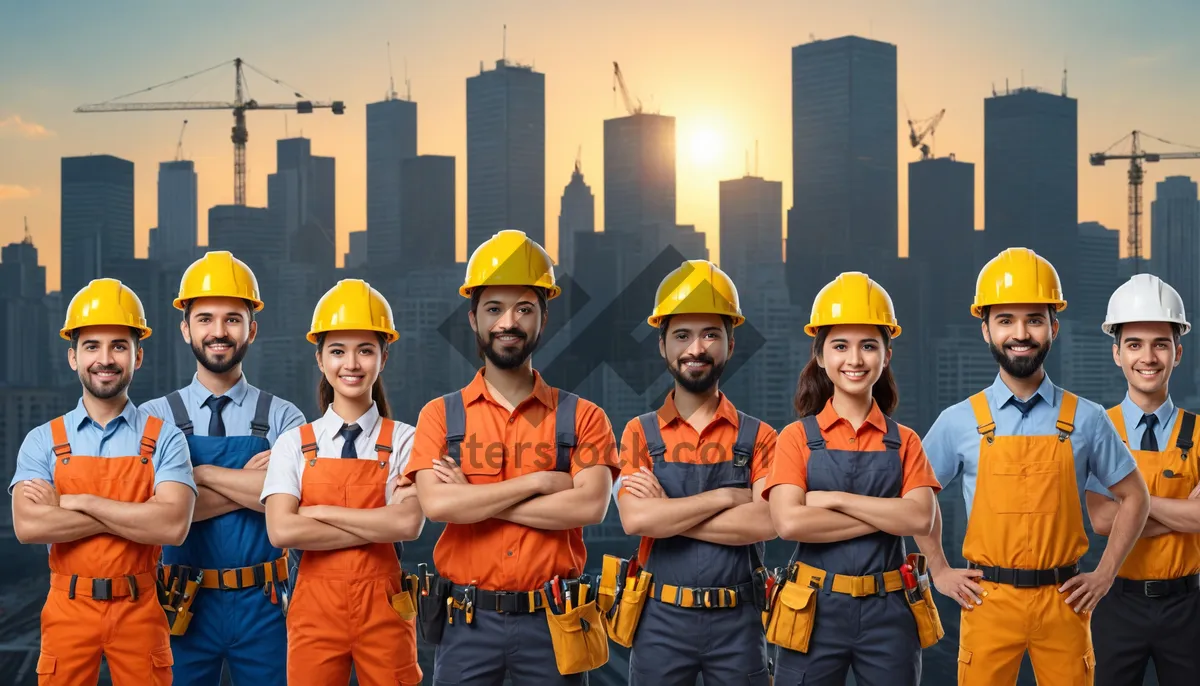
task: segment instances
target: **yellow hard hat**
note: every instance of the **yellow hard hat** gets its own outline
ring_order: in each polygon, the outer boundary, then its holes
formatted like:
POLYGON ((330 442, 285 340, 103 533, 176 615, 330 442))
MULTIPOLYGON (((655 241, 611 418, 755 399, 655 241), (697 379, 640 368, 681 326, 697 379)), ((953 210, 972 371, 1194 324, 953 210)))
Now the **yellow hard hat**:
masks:
POLYGON ((394 327, 393 315, 389 304, 382 294, 361 279, 343 279, 325 293, 319 301, 314 311, 310 331, 307 335, 307 341, 316 344, 319 334, 335 331, 360 330, 385 334, 388 344, 399 339, 399 333, 394 327))
POLYGON ((705 260, 687 260, 663 279, 657 290, 653 312, 647 321, 652 326, 658 327, 664 317, 681 314, 712 314, 732 317, 735 328, 746 320, 741 313, 737 289, 731 279, 713 263, 705 260))
POLYGON ((152 332, 146 321, 144 308, 138 296, 127 286, 113 278, 102 278, 93 280, 73 297, 68 306, 64 325, 59 334, 64 339, 70 340, 72 331, 83 327, 112 325, 133 327, 140 332, 139 340, 148 338, 152 332))
POLYGON ((175 308, 183 310, 188 300, 203 297, 230 297, 251 301, 255 312, 263 309, 256 277, 250 268, 227 251, 210 251, 189 266, 182 276, 178 296, 173 303, 175 308))
POLYGON ((1056 270, 1049 261, 1027 248, 1008 248, 987 263, 979 273, 974 302, 971 308, 972 315, 981 318, 984 307, 1002 304, 1052 304, 1058 312, 1066 308, 1062 285, 1056 270))
POLYGON ((464 283, 458 290, 463 297, 470 297, 473 288, 492 286, 526 286, 544 288, 548 300, 557 297, 562 291, 556 284, 552 260, 542 246, 526 236, 524 232, 516 230, 502 230, 476 248, 468 261, 464 283))
POLYGON ((885 289, 862 272, 843 272, 823 288, 814 300, 809 323, 805 328, 807 335, 815 337, 820 327, 837 325, 856 324, 881 326, 887 329, 891 338, 899 337, 902 330, 897 321, 892 300, 885 289))

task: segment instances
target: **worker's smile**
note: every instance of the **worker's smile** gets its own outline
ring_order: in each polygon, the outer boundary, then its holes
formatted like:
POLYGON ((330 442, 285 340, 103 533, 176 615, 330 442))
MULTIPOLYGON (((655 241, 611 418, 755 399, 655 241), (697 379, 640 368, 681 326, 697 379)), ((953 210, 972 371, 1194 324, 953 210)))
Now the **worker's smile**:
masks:
POLYGON ((349 386, 357 386, 363 383, 365 379, 365 374, 359 373, 342 373, 337 376, 342 382, 349 386))
POLYGON ((120 367, 112 366, 106 366, 102 367, 93 367, 90 371, 93 377, 103 382, 113 381, 119 379, 122 371, 120 367))
POLYGON ((1006 343, 1004 347, 1009 352, 1019 356, 1024 356, 1035 355, 1040 350, 1040 346, 1035 344, 1030 341, 1020 341, 1018 342, 1006 343))
POLYGON ((855 382, 863 380, 867 377, 868 371, 866 370, 842 370, 841 374, 850 380, 855 382))

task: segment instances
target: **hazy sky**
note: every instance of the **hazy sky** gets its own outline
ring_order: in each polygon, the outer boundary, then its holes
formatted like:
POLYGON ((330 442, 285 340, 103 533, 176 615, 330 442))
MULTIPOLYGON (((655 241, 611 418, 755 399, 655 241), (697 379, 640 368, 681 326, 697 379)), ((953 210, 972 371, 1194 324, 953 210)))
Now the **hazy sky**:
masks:
MULTIPOLYGON (((790 48, 809 39, 858 34, 898 45, 901 246, 906 245, 906 164, 920 155, 907 146, 906 106, 916 120, 946 109, 934 150, 976 163, 977 227, 983 218, 983 101, 995 87, 1033 85, 1059 92, 1064 64, 1069 68, 1069 94, 1079 100, 1079 220, 1126 226, 1125 165, 1089 166, 1087 153, 1104 150, 1135 127, 1172 141, 1200 145, 1200 40, 1200 4, 1190 0, 1058 0, 858 2, 759 1, 559 2, 319 2, 312 0, 246 2, 0 2, 0 245, 20 239, 26 214, 53 291, 59 282, 60 157, 108 152, 135 162, 136 253, 146 256, 148 231, 156 222, 156 164, 173 158, 180 125, 189 119, 183 149, 199 173, 200 241, 205 244, 208 207, 232 202, 232 115, 226 111, 73 114, 78 105, 103 101, 239 57, 314 98, 345 100, 348 112, 286 116, 286 130, 312 139, 313 153, 337 157, 338 260, 348 248, 348 233, 365 228, 365 104, 383 98, 388 88, 387 41, 391 42, 397 90, 403 95, 405 64, 419 112, 419 152, 457 157, 459 258, 465 257, 465 79, 502 56, 502 24, 508 24, 507 55, 546 74, 547 168, 547 248, 556 255, 558 203, 580 145, 585 178, 597 197, 597 227, 603 227, 602 121, 626 113, 612 90, 612 61, 619 61, 631 92, 653 110, 677 117, 678 219, 708 233, 710 253, 717 258, 718 180, 741 176, 758 140, 758 175, 784 182, 784 209, 790 206, 790 48)), ((285 114, 255 111, 248 114, 248 205, 266 206, 266 175, 275 171, 275 140, 285 135, 285 114)), ((233 66, 129 100, 232 100, 233 66)), ((1200 161, 1171 161, 1149 166, 1146 181, 1146 226, 1155 182, 1172 173, 1200 177, 1200 161)), ((250 94, 258 100, 290 102, 291 90, 249 72, 250 94)))

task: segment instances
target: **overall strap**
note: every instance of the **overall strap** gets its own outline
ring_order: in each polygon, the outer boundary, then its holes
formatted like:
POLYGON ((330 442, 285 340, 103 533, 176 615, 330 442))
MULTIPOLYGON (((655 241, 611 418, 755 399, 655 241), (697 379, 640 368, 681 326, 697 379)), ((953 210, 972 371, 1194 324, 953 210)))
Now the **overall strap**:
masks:
POLYGON ((1064 390, 1062 394, 1062 401, 1060 413, 1056 423, 1056 427, 1059 433, 1059 442, 1065 441, 1074 430, 1074 419, 1078 401, 1078 397, 1074 394, 1064 390))
POLYGON ((267 437, 270 427, 269 417, 273 396, 268 392, 260 390, 256 407, 255 414, 251 422, 251 435, 257 437, 263 438, 267 437))
POLYGON ((186 406, 183 400, 180 392, 177 390, 168 394, 166 398, 176 426, 187 436, 193 435, 193 424, 186 406))
POLYGON ((1106 412, 1114 427, 1122 441, 1128 446, 1128 440, 1126 426, 1124 421, 1123 412, 1119 405, 1108 409, 1106 412))
POLYGON ((64 416, 60 416, 50 421, 50 428, 52 436, 53 446, 53 452, 57 458, 69 458, 71 455, 71 447, 68 441, 67 436, 64 416))
POLYGON ((163 420, 159 417, 152 415, 148 416, 140 444, 140 456, 147 459, 153 455, 160 432, 163 425, 163 420))
POLYGON ((577 446, 576 417, 576 411, 579 398, 575 394, 559 389, 557 404, 555 412, 555 426, 557 449, 555 471, 570 473, 572 450, 577 446))
POLYGON ((317 443, 312 423, 306 423, 300 427, 301 449, 305 458, 310 460, 317 458, 317 443))
POLYGON ((815 415, 809 415, 799 419, 804 429, 806 436, 807 445, 810 451, 823 450, 826 448, 826 442, 820 429, 820 426, 815 415))
POLYGON ((886 430, 883 440, 885 447, 892 450, 899 450, 902 444, 899 429, 899 425, 890 417, 885 416, 886 430))
POLYGON ((377 459, 381 462, 386 462, 390 460, 391 453, 393 452, 393 439, 395 424, 394 420, 387 418, 381 418, 381 424, 374 448, 377 454, 377 459))
POLYGON ((639 415, 638 419, 643 430, 647 450, 655 465, 663 462, 666 450, 665 442, 658 424, 657 412, 653 411, 639 415))
POLYGON ((461 444, 465 438, 465 409, 461 389, 443 396, 446 431, 447 454, 457 464, 461 465, 461 444))
POLYGON ((742 468, 748 465, 753 455, 760 426, 760 420, 739 410, 738 413, 739 428, 733 448, 733 463, 735 467, 742 468))
POLYGON ((983 390, 970 397, 970 402, 977 424, 977 432, 986 439, 990 443, 994 440, 996 426, 989 405, 986 394, 983 390))
POLYGON ((1183 457, 1186 458, 1194 444, 1193 439, 1196 421, 1196 414, 1184 410, 1180 410, 1178 435, 1176 441, 1176 446, 1181 449, 1183 457))

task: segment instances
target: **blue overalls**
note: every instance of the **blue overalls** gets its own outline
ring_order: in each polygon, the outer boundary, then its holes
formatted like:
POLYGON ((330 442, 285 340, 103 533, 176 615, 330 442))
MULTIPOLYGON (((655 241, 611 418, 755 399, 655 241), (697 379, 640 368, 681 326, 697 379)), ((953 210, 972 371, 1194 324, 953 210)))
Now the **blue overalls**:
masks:
MULTIPOLYGON (((826 571, 825 579, 816 601, 813 629, 807 654, 778 647, 774 682, 776 686, 845 685, 848 669, 853 668, 857 683, 866 685, 915 686, 920 683, 922 659, 920 642, 914 617, 902 592, 879 592, 862 598, 831 590, 835 574, 856 577, 875 575, 877 589, 885 572, 895 573, 905 562, 904 538, 880 531, 850 540, 830 543, 798 543, 792 560, 826 571)), ((900 433, 897 423, 887 416, 883 451, 834 450, 827 448, 815 415, 801 418, 810 453, 807 465, 808 491, 838 491, 872 497, 900 497, 903 479, 900 433)), ((788 583, 806 583, 802 578, 788 583)))
MULTIPOLYGON (((257 566, 252 572, 241 574, 229 572, 206 578, 191 607, 192 619, 184 635, 172 637, 175 686, 217 686, 221 681, 222 662, 228 661, 233 682, 239 686, 286 686, 286 624, 277 596, 283 589, 269 583, 278 568, 274 563, 285 554, 269 542, 265 514, 243 508, 192 524, 186 540, 179 547, 163 546, 163 564, 210 570, 229 570, 257 566)), ((192 422, 178 390, 166 396, 176 425, 185 433, 194 465, 209 465, 240 470, 254 455, 272 448, 267 438, 272 395, 260 390, 249 436, 210 437, 193 435, 192 422)), ((276 580, 286 582, 282 574, 276 580)))
MULTIPOLYGON (((654 540, 643 569, 652 574, 652 585, 636 630, 630 655, 629 684, 635 686, 693 685, 701 673, 705 684, 745 684, 763 686, 771 683, 757 577, 763 568, 764 542, 746 546, 727 546, 682 536, 654 540)), ((750 466, 760 421, 739 411, 737 436, 731 458, 710 465, 665 461, 666 448, 655 411, 639 416, 655 477, 669 498, 682 498, 721 488, 750 488, 750 466)))

